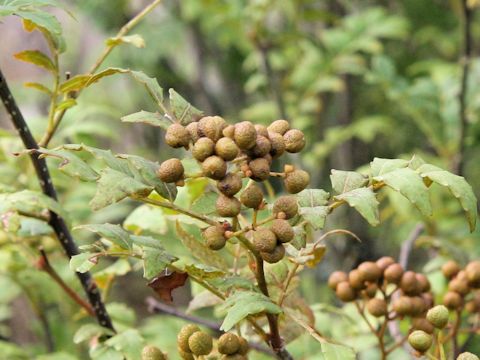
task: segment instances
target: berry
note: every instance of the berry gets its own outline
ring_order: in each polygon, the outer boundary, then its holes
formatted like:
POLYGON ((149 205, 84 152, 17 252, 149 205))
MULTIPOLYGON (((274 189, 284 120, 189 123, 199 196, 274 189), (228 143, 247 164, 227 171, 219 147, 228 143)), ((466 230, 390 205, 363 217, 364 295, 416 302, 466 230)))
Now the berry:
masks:
POLYGON ((257 135, 255 142, 255 146, 248 152, 254 157, 262 157, 270 153, 271 149, 271 144, 270 140, 266 137, 261 135, 257 135))
POLYGON ((232 173, 228 173, 223 179, 217 182, 217 187, 220 192, 226 196, 230 197, 234 195, 240 191, 242 187, 242 180, 240 176, 236 174, 232 173))
POLYGON ((292 194, 295 194, 305 189, 308 185, 310 181, 310 176, 306 171, 302 170, 295 170, 292 172, 287 173, 284 179, 284 185, 287 191, 292 194))
POLYGON ((243 337, 239 337, 239 342, 240 346, 238 352, 238 353, 242 355, 246 355, 248 353, 249 349, 249 345, 248 341, 244 338, 243 337))
POLYGON ((390 283, 397 284, 401 281, 404 271, 402 266, 398 263, 394 263, 386 268, 384 272, 384 276, 385 280, 390 283))
POLYGON ((166 358, 162 351, 158 348, 154 346, 148 345, 143 348, 142 352, 141 357, 142 360, 166 360, 166 358))
POLYGON ((295 197, 286 195, 287 196, 281 196, 277 198, 273 205, 273 213, 277 218, 280 213, 284 213, 285 219, 289 219, 297 215, 298 211, 298 206, 297 201, 295 197))
POLYGON ((398 315, 403 316, 408 315, 412 313, 412 307, 413 309, 411 298, 407 296, 401 296, 393 301, 392 307, 393 309, 398 315))
POLYGON ((428 350, 431 346, 433 341, 432 336, 424 331, 420 330, 416 330, 409 335, 408 340, 409 343, 412 347, 413 348, 421 353, 423 353, 428 350))
POLYGON ((197 160, 201 162, 203 161, 210 156, 214 154, 215 144, 211 139, 204 137, 203 138, 199 138, 194 144, 192 150, 192 156, 197 160))
POLYGON ((443 304, 449 309, 454 310, 460 308, 463 304, 463 300, 461 296, 457 293, 456 292, 448 291, 444 296, 443 300, 443 304))
POLYGON ((183 326, 179 333, 178 332, 177 341, 178 347, 183 351, 189 353, 191 352, 188 344, 188 340, 192 334, 193 334, 200 331, 200 328, 196 325, 192 324, 188 324, 184 326, 183 326))
POLYGON ((281 245, 277 245, 273 251, 271 252, 261 252, 260 254, 262 258, 265 262, 273 264, 278 262, 282 260, 285 255, 285 248, 281 245))
POLYGON ((267 127, 268 131, 280 134, 280 135, 284 135, 290 128, 290 127, 289 123, 285 120, 277 120, 273 122, 267 127))
POLYGON ((455 261, 451 260, 443 264, 443 265, 441 269, 444 276, 449 279, 454 277, 460 271, 460 267, 459 266, 455 261))
POLYGON ((416 276, 416 280, 421 293, 425 292, 428 292, 430 289, 430 283, 428 279, 424 274, 418 273, 414 276, 416 276))
POLYGON ((254 125, 257 135, 260 135, 265 137, 268 138, 268 131, 267 127, 261 124, 256 124, 254 125))
POLYGON ((464 352, 460 354, 459 355, 456 360, 479 360, 479 357, 476 355, 472 353, 468 352, 464 352))
POLYGON ((345 281, 339 282, 336 288, 336 294, 339 299, 344 302, 349 302, 355 300, 356 296, 356 293, 354 289, 350 286, 349 282, 345 281))
POLYGON ((224 129, 227 125, 224 119, 218 116, 207 116, 199 120, 198 125, 198 131, 200 136, 211 138, 210 139, 215 142, 217 141, 222 137, 224 129))
POLYGON ((348 281, 348 276, 345 272, 341 271, 333 271, 329 277, 328 281, 328 285, 330 288, 331 289, 335 291, 337 287, 337 285, 341 282, 348 281))
POLYGON ((294 231, 292 227, 289 223, 288 221, 281 219, 276 219, 274 220, 273 220, 270 227, 271 231, 275 234, 279 242, 283 243, 287 243, 291 241, 294 237, 294 231))
POLYGON ((379 258, 376 262, 377 265, 383 273, 386 269, 389 266, 395 263, 395 261, 392 257, 386 256, 379 258))
POLYGON ((185 128, 188 132, 190 136, 190 138, 194 143, 198 141, 200 137, 198 131, 198 122, 190 122, 185 128))
POLYGON ((219 250, 223 248, 226 244, 225 231, 223 227, 219 225, 208 226, 203 232, 202 235, 206 241, 206 245, 212 250, 219 250))
POLYGON ((215 145, 215 150, 216 154, 225 160, 228 161, 232 160, 236 158, 239 152, 239 150, 237 146, 234 141, 230 138, 226 137, 222 137, 224 138, 219 139, 215 145))
POLYGON ((251 122, 246 121, 235 124, 234 139, 236 143, 240 149, 246 150, 250 149, 254 147, 256 143, 256 131, 254 126, 251 122))
POLYGON ((217 156, 213 155, 206 158, 202 164, 203 173, 208 177, 214 179, 219 180, 224 178, 227 170, 227 166, 225 161, 221 158, 217 156))
POLYGON ((377 298, 371 298, 367 303, 367 309, 369 313, 376 317, 379 317, 384 316, 388 313, 387 304, 385 300, 377 298))
POLYGON ((447 325, 449 316, 449 312, 447 308, 443 305, 437 305, 429 310, 427 313, 426 318, 433 326, 439 329, 442 329, 447 325))
POLYGON ((167 130, 165 136, 165 140, 168 145, 174 148, 178 148, 188 146, 190 139, 190 134, 186 128, 179 124, 175 123, 170 125, 167 130))
POLYGON ((240 342, 238 336, 232 333, 225 333, 218 339, 217 346, 218 350, 221 354, 225 354, 229 355, 234 354, 238 352, 240 348, 240 342))
POLYGON ((158 169, 157 172, 158 177, 164 182, 169 183, 173 183, 178 181, 182 179, 184 174, 184 168, 180 160, 176 158, 172 158, 163 162, 158 169))
POLYGON ((453 291, 456 292, 462 296, 464 296, 468 294, 469 290, 470 290, 467 282, 466 279, 461 279, 457 277, 457 278, 452 279, 449 283, 448 288, 449 291, 453 291))
POLYGON ((362 274, 358 269, 354 269, 349 272, 348 276, 348 280, 353 289, 359 290, 363 289, 366 287, 365 282, 365 280, 362 274))
POLYGON ((468 282, 471 286, 476 288, 480 286, 480 261, 472 261, 466 266, 465 271, 467 276, 468 282))
POLYGON ((223 195, 219 195, 216 202, 216 210, 219 216, 224 217, 233 217, 237 216, 240 212, 241 208, 241 204, 237 198, 233 197, 228 197, 223 195))
POLYGON ((301 151, 304 147, 305 145, 305 139, 304 135, 302 131, 295 129, 293 129, 286 132, 283 137, 284 137, 286 151, 292 153, 297 153, 301 151))
POLYGON ((268 161, 264 158, 258 158, 249 162, 248 167, 249 165, 249 170, 251 171, 251 175, 250 178, 256 181, 263 181, 269 178, 270 174, 270 165, 268 161))
POLYGON ((260 252, 272 252, 275 250, 277 243, 277 239, 274 233, 269 229, 263 228, 259 228, 253 232, 253 244, 256 250, 260 252))
POLYGON ((403 291, 407 294, 410 295, 414 295, 418 293, 419 293, 419 287, 416 278, 416 274, 412 271, 408 271, 403 274, 403 275, 400 282, 400 286, 403 291))
POLYGON ((412 319, 412 328, 416 330, 421 330, 427 333, 432 334, 434 331, 434 326, 426 319, 422 317, 418 318, 416 318, 412 319))
POLYGON ((206 355, 210 353, 213 347, 212 337, 208 334, 202 331, 199 331, 192 334, 188 339, 188 343, 191 353, 198 356, 202 355, 206 355))
POLYGON ((382 273, 380 269, 376 263, 372 262, 364 262, 358 266, 358 269, 362 277, 365 281, 374 282, 375 282, 381 277, 382 273))
POLYGON ((273 158, 277 158, 282 155, 285 151, 285 142, 283 137, 281 134, 273 132, 269 132, 268 136, 269 136, 271 147, 270 154, 273 158))
POLYGON ((245 206, 249 208, 258 209, 263 202, 263 193, 261 189, 258 185, 254 184, 251 184, 241 193, 240 198, 241 203, 245 206))

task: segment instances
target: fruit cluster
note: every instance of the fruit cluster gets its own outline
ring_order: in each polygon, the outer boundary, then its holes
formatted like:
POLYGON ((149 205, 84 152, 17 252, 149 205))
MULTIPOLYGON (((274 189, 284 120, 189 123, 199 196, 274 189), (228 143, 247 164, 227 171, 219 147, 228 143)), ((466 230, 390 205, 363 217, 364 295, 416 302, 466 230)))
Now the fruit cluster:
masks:
POLYGON ((470 313, 477 313, 480 309, 480 292, 476 290, 480 289, 480 261, 472 261, 463 269, 454 261, 449 261, 442 266, 442 272, 448 280, 448 290, 443 298, 443 304, 451 310, 461 310, 464 308, 470 313))
MULTIPOLYGON (((213 349, 213 341, 211 336, 200 330, 198 326, 193 324, 186 324, 180 331, 177 337, 178 352, 183 360, 192 360, 196 357, 199 357, 211 354, 213 349)), ((220 357, 212 355, 214 358, 218 358, 221 360, 246 360, 249 349, 248 342, 242 337, 240 337, 232 333, 224 333, 217 341, 217 349, 220 357)))

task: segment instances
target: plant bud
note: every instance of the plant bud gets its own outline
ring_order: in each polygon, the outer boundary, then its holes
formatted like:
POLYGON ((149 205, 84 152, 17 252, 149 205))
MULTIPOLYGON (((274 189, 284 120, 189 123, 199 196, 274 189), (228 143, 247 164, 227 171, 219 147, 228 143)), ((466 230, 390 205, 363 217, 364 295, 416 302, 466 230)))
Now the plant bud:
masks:
POLYGON ((239 152, 238 146, 236 144, 232 139, 227 137, 222 137, 224 138, 219 139, 215 145, 215 150, 216 154, 222 158, 227 161, 230 161, 236 158, 239 152))
POLYGON ((396 263, 387 267, 384 272, 384 277, 387 282, 395 284, 399 284, 402 278, 404 272, 403 268, 400 264, 396 263))
POLYGON ((177 341, 178 347, 183 351, 189 353, 191 352, 188 344, 188 340, 192 334, 193 334, 200 331, 200 328, 196 325, 192 324, 188 324, 184 326, 183 326, 179 333, 178 332, 177 341))
POLYGON ((267 138, 269 137, 267 127, 264 125, 260 124, 256 124, 254 125, 257 135, 259 135, 263 136, 267 138))
POLYGON ((360 271, 362 277, 365 281, 374 282, 375 282, 381 277, 382 273, 380 269, 376 263, 367 261, 368 262, 364 262, 358 266, 358 270, 360 271))
POLYGON ((434 326, 426 319, 422 317, 418 318, 416 318, 412 319, 412 328, 416 330, 421 330, 429 334, 432 334, 434 331, 434 326))
POLYGON ((243 121, 235 125, 234 138, 237 145, 240 149, 246 150, 250 149, 254 147, 256 143, 256 131, 254 126, 251 122, 243 121))
POLYGON ((142 352, 141 357, 142 360, 166 360, 166 358, 162 351, 158 348, 154 346, 148 345, 143 348, 142 352))
POLYGON ((223 179, 217 182, 217 187, 219 191, 223 194, 228 197, 232 197, 233 196, 241 190, 242 186, 242 180, 240 176, 234 173, 228 173, 223 179))
POLYGON ((348 276, 348 280, 351 287, 356 290, 360 290, 365 288, 366 287, 365 280, 362 274, 358 269, 354 269, 349 272, 348 276))
POLYGON ((284 213, 286 219, 289 219, 297 215, 298 211, 298 204, 296 199, 294 196, 290 196, 286 195, 288 196, 281 196, 277 198, 273 205, 273 212, 274 216, 276 216, 280 213, 284 213))
POLYGON ((261 135, 257 135, 256 138, 255 142, 255 146, 249 151, 249 154, 254 157, 262 157, 268 154, 271 150, 271 145, 270 140, 266 137, 261 135))
POLYGON ((480 261, 472 261, 466 266, 465 271, 467 276, 468 282, 472 287, 476 288, 480 287, 480 261))
POLYGON ((271 264, 276 263, 280 261, 284 258, 285 254, 285 248, 281 245, 277 245, 272 252, 261 252, 260 254, 263 260, 266 262, 271 264))
POLYGON ((205 159, 202 164, 202 168, 204 175, 210 178, 217 180, 223 179, 226 175, 227 167, 226 162, 221 158, 217 156, 213 155, 205 159))
POLYGON ((240 348, 240 342, 238 336, 232 333, 225 333, 218 339, 217 346, 219 353, 229 355, 234 354, 238 352, 240 348))
POLYGON ((249 208, 258 209, 263 202, 263 193, 261 189, 258 185, 254 184, 250 184, 241 194, 240 196, 240 200, 243 205, 249 208))
POLYGON ((386 270, 387 267, 395 263, 395 261, 392 257, 386 256, 379 258, 376 262, 377 265, 380 269, 382 273, 386 270))
POLYGON ((273 158, 277 158, 281 156, 285 151, 285 142, 283 137, 281 134, 273 132, 269 132, 269 136, 271 147, 270 154, 273 158))
POLYGON ((267 128, 269 132, 272 132, 280 134, 280 135, 284 135, 290 128, 290 127, 289 123, 285 120, 277 120, 273 122, 267 127, 267 128))
POLYGON ((476 355, 472 353, 468 352, 464 352, 460 354, 459 355, 456 360, 479 360, 479 357, 476 355))
POLYGON ((198 131, 201 136, 210 138, 212 141, 217 142, 221 138, 223 134, 223 130, 227 127, 227 125, 224 119, 218 116, 206 116, 199 120, 198 125, 198 131))
POLYGON ((367 309, 370 314, 376 317, 379 317, 384 316, 388 313, 387 304, 385 300, 377 298, 373 298, 367 301, 367 309))
POLYGON ((263 158, 258 158, 251 161, 250 161, 248 165, 251 172, 250 178, 256 181, 263 181, 269 178, 270 176, 270 166, 269 161, 263 158))
POLYGON ((460 267, 459 266, 455 261, 451 260, 449 261, 447 261, 442 267, 442 272, 445 277, 449 279, 454 277, 460 271, 460 267))
POLYGON ((288 193, 294 194, 298 193, 305 189, 308 185, 310 181, 310 176, 306 171, 302 170, 294 170, 293 172, 287 173, 284 179, 284 185, 288 193))
POLYGON ((168 183, 174 183, 182 179, 184 174, 184 169, 182 164, 180 160, 175 158, 171 158, 163 162, 157 170, 157 174, 161 181, 168 183))
POLYGON ((453 310, 458 309, 463 305, 463 300, 461 296, 457 293, 456 292, 448 291, 444 296, 443 300, 443 304, 449 309, 453 310))
POLYGON ((279 242, 283 243, 287 243, 291 241, 294 237, 294 231, 291 225, 290 225, 288 221, 281 219, 276 219, 274 220, 273 220, 270 227, 271 231, 275 234, 279 242))
POLYGON ((409 335, 408 340, 409 344, 416 350, 421 353, 423 353, 427 351, 431 346, 433 341, 433 339, 431 335, 421 330, 416 330, 409 335))
POLYGON ((336 290, 336 294, 339 299, 344 302, 350 302, 356 299, 356 293, 354 289, 350 286, 349 282, 345 281, 341 281, 343 282, 338 283, 336 290))
POLYGON ((393 309, 399 316, 403 316, 408 315, 412 313, 412 307, 413 309, 411 298, 407 296, 400 296, 400 297, 394 300, 392 305, 393 309))
POLYGON ((219 216, 224 217, 235 217, 240 213, 241 209, 241 204, 237 198, 233 197, 227 197, 223 195, 219 195, 216 202, 216 210, 219 216))
POLYGON ((192 150, 192 156, 197 160, 201 162, 202 162, 207 158, 212 155, 213 155, 215 147, 215 143, 209 138, 205 137, 202 137, 197 140, 194 144, 192 150))
POLYGON ((259 228, 253 232, 253 244, 256 250, 260 252, 273 252, 277 244, 277 239, 275 235, 271 230, 264 228, 259 228))
POLYGON ((443 305, 437 305, 429 310, 427 313, 426 318, 433 326, 439 329, 443 329, 447 324, 449 319, 449 312, 447 308, 443 305))
POLYGON ((210 335, 202 331, 199 331, 192 334, 189 338, 188 343, 191 353, 197 356, 204 355, 208 355, 212 351, 213 345, 212 339, 210 335))
POLYGON ((335 291, 337 287, 337 285, 341 282, 348 281, 348 277, 346 273, 342 271, 333 271, 329 277, 328 281, 328 285, 330 288, 331 289, 335 291))
POLYGON ((168 145, 174 148, 186 147, 189 143, 190 139, 190 134, 186 128, 180 124, 174 123, 168 127, 167 132, 166 130, 165 140, 168 145))
POLYGON ((285 142, 286 151, 292 153, 297 153, 299 152, 304 148, 305 144, 305 139, 304 135, 302 131, 295 129, 293 129, 286 132, 283 137, 285 142))
POLYGON ((203 238, 204 237, 207 246, 212 250, 219 250, 223 248, 226 244, 225 231, 222 226, 218 225, 208 226, 202 233, 203 238))

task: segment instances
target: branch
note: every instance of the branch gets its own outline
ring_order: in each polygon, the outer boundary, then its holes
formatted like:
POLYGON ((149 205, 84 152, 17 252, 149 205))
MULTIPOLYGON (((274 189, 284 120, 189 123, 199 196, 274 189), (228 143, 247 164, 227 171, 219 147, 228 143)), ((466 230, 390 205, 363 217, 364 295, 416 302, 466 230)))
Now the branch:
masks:
POLYGON ((467 132, 468 125, 467 112, 467 105, 466 103, 470 64, 472 53, 472 35, 471 28, 473 13, 468 4, 468 0, 462 0, 463 20, 463 44, 464 50, 462 56, 461 54, 460 63, 462 68, 461 87, 458 95, 459 107, 460 128, 459 147, 458 156, 456 164, 456 173, 462 176, 465 158, 465 139, 467 132))
POLYGON ((407 269, 409 257, 415 242, 420 235, 424 230, 425 226, 422 223, 418 223, 411 232, 408 237, 403 243, 401 247, 398 263, 406 270, 407 269))
MULTIPOLYGON (((0 97, 26 149, 39 149, 38 145, 33 137, 25 120, 17 105, 15 100, 0 69, 0 97)), ((108 328, 114 330, 111 320, 106 310, 99 291, 89 272, 81 273, 76 272, 79 279, 91 305, 95 311, 95 315, 99 324, 108 328)), ((50 216, 49 225, 53 228, 58 240, 69 258, 80 253, 64 220, 54 212, 50 211, 50 216)), ((43 193, 54 200, 57 200, 57 194, 52 182, 45 159, 39 157, 38 152, 31 152, 30 157, 33 165, 41 188, 43 193)))

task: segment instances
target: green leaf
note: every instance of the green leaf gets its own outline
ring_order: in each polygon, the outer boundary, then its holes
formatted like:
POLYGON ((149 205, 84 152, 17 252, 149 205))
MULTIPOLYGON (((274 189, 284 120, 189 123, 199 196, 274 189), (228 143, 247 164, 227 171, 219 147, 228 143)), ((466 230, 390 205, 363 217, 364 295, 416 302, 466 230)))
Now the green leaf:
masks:
POLYGON ((130 71, 135 80, 144 85, 147 91, 153 99, 157 104, 161 104, 163 101, 163 90, 158 83, 156 79, 148 77, 147 75, 142 72, 138 71, 130 71))
POLYGON ((53 229, 49 225, 43 221, 33 218, 22 218, 20 223, 20 227, 17 232, 17 235, 23 237, 29 237, 49 235, 53 233, 53 229))
POLYGON ((361 174, 356 172, 350 171, 344 171, 336 170, 332 169, 330 177, 333 189, 336 193, 341 194, 364 186, 368 183, 368 179, 367 179, 361 174))
POLYGON ((216 268, 212 267, 202 264, 187 264, 184 269, 187 273, 203 280, 204 279, 213 279, 221 277, 225 275, 225 272, 216 268))
POLYGON ((228 331, 248 316, 263 313, 278 314, 282 312, 282 309, 277 305, 271 301, 271 299, 260 293, 252 291, 237 291, 227 298, 222 308, 228 312, 222 324, 220 329, 224 331, 228 331))
POLYGON ((322 353, 325 360, 355 360, 356 356, 354 350, 351 348, 346 346, 335 344, 323 342, 321 344, 322 353))
POLYGON ((105 224, 88 224, 77 226, 76 225, 75 229, 80 229, 89 231, 94 233, 112 242, 122 248, 127 250, 131 250, 133 246, 133 241, 132 241, 130 233, 124 230, 120 225, 116 224, 111 224, 107 223, 105 224))
POLYGON ((379 223, 379 216, 378 207, 379 203, 376 198, 375 194, 372 189, 363 187, 363 188, 354 189, 350 191, 334 197, 336 198, 334 199, 346 201, 349 205, 349 206, 353 207, 373 226, 377 226, 379 223))
POLYGON ((54 200, 40 192, 28 190, 23 190, 23 191, 12 193, 8 193, 0 194, 0 213, 12 212, 11 211, 20 213, 26 216, 37 217, 43 217, 48 215, 45 210, 47 209, 54 212, 66 220, 68 219, 67 215, 61 206, 54 200))
POLYGON ((86 81, 85 87, 87 87, 97 82, 101 79, 108 76, 114 75, 120 73, 128 73, 130 70, 119 68, 110 67, 102 71, 90 76, 87 82, 86 81))
POLYGON ((314 207, 326 205, 328 201, 330 194, 322 189, 307 189, 297 194, 298 203, 300 207, 314 207))
POLYGON ((202 194, 199 198, 194 201, 191 207, 191 211, 202 213, 206 215, 210 214, 215 213, 216 209, 216 203, 218 196, 218 194, 212 191, 207 191, 202 194))
POLYGON ((100 177, 97 182, 97 190, 94 198, 90 201, 90 205, 93 210, 98 210, 122 200, 127 197, 147 197, 153 189, 153 187, 140 182, 125 174, 110 168, 106 168, 100 172, 100 177))
POLYGON ((326 218, 329 212, 328 206, 316 206, 314 207, 303 207, 299 209, 300 215, 312 226, 314 230, 318 230, 324 228, 326 218))
POLYGON ((95 360, 124 360, 125 358, 123 354, 119 351, 116 350, 101 343, 95 347, 91 347, 89 351, 89 353, 90 359, 95 360))
POLYGON ((144 272, 143 277, 149 280, 155 277, 163 271, 164 271, 167 266, 179 259, 169 254, 163 249, 145 247, 143 252, 144 272))
POLYGON ((128 44, 130 44, 138 48, 144 48, 145 46, 145 41, 141 35, 137 34, 134 34, 126 36, 109 38, 106 41, 107 46, 118 45, 123 43, 128 44))
POLYGON ((84 273, 87 272, 96 265, 96 262, 90 260, 94 254, 90 253, 83 253, 76 255, 72 256, 69 263, 71 271, 72 270, 80 273, 84 273))
POLYGON ((152 126, 159 127, 165 130, 173 123, 158 112, 153 113, 145 111, 141 110, 143 111, 138 112, 128 115, 122 117, 121 119, 123 122, 136 123, 144 123, 152 126))
POLYGON ((62 36, 62 29, 60 23, 55 16, 47 12, 32 8, 30 9, 23 9, 23 7, 21 11, 20 9, 15 10, 14 14, 31 23, 27 26, 31 32, 34 27, 30 24, 35 24, 42 32, 45 36, 51 38, 57 49, 62 53, 65 49, 65 41, 62 36))
POLYGON ((202 116, 203 112, 199 110, 192 105, 188 102, 179 94, 173 89, 169 89, 170 106, 175 117, 182 125, 186 125, 192 122, 198 120, 202 116))
POLYGON ((65 110, 77 105, 77 103, 75 99, 70 98, 62 101, 58 104, 57 105, 55 109, 58 111, 65 110))
POLYGON ((24 86, 30 88, 35 89, 39 91, 43 92, 49 95, 53 94, 52 93, 51 90, 44 85, 39 83, 33 82, 28 82, 24 83, 24 86))
POLYGON ((139 354, 141 354, 144 343, 144 341, 138 330, 134 329, 129 329, 112 337, 105 341, 105 344, 112 347, 116 350, 121 352, 125 356, 127 360, 139 360, 139 354))
POLYGON ((51 72, 55 72, 55 66, 52 61, 47 55, 42 52, 38 50, 25 50, 14 55, 15 58, 22 61, 34 64, 47 70, 51 72))
POLYGON ((140 233, 146 231, 155 233, 160 234, 165 234, 168 230, 167 226, 167 222, 164 214, 162 209, 160 208, 144 204, 134 209, 128 216, 124 222, 123 225, 126 229, 135 233, 140 233))
POLYGON ((425 215, 431 215, 432 211, 427 187, 425 185, 420 175, 412 169, 406 167, 402 167, 392 171, 384 172, 384 175, 374 177, 374 181, 379 182, 384 182, 386 185, 399 192, 418 208, 421 213, 425 215))
POLYGON ((401 159, 391 159, 375 158, 370 164, 372 177, 376 177, 398 169, 407 167, 409 165, 409 161, 401 159))
POLYGON ((100 335, 113 335, 113 332, 109 329, 96 324, 91 323, 93 324, 86 324, 80 327, 77 331, 74 336, 73 341, 76 345, 86 340, 89 340, 100 335))
POLYGON ((91 77, 90 75, 77 75, 67 80, 59 85, 59 89, 60 91, 65 93, 73 91, 77 91, 84 88, 91 77))
POLYGON ((477 200, 472 188, 463 177, 456 175, 437 167, 427 164, 425 164, 420 166, 417 170, 423 178, 427 178, 431 181, 448 188, 453 195, 460 203, 465 213, 471 232, 473 232, 476 226, 477 212, 477 200))

